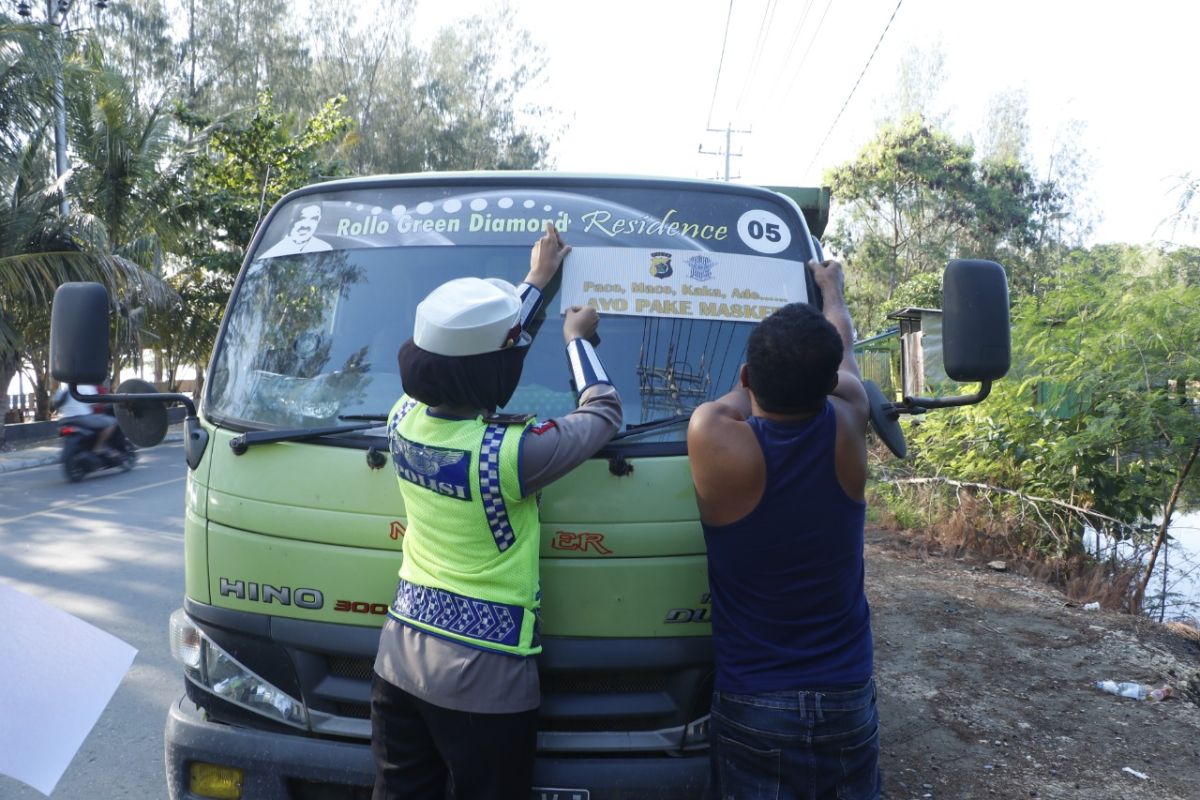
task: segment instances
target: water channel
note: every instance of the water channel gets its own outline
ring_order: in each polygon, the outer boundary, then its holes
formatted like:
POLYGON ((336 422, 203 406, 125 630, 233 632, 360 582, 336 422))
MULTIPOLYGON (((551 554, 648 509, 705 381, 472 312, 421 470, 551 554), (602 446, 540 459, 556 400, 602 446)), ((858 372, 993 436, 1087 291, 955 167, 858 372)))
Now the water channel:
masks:
MULTIPOLYGON (((1200 619, 1200 509, 1184 513, 1175 513, 1170 529, 1171 540, 1166 553, 1165 563, 1169 571, 1167 586, 1168 598, 1163 619, 1169 621, 1175 619, 1200 619)), ((1147 587, 1144 608, 1154 611, 1153 618, 1158 619, 1157 611, 1163 585, 1162 580, 1164 557, 1161 551, 1156 562, 1154 575, 1147 587)), ((1095 547, 1095 534, 1090 532, 1085 537, 1085 547, 1093 551, 1095 547)), ((1132 555, 1132 548, 1126 544, 1118 544, 1118 554, 1127 557, 1132 555)))

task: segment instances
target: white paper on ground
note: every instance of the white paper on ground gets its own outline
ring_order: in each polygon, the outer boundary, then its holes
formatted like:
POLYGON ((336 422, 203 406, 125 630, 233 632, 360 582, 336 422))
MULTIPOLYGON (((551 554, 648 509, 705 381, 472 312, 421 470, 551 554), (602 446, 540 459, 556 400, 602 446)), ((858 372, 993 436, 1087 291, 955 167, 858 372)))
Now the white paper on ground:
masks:
POLYGON ((0 770, 49 796, 132 664, 137 651, 127 643, 55 607, 0 583, 0 770))

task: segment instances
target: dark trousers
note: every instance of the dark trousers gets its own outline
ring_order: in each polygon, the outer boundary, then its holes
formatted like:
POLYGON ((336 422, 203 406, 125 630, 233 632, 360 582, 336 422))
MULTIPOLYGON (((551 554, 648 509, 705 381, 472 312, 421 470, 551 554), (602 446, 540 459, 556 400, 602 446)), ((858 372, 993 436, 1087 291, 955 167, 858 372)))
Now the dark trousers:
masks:
POLYGON ((529 800, 536 744, 537 710, 508 714, 482 714, 447 709, 424 702, 374 675, 371 700, 372 752, 377 770, 372 800, 529 800))
POLYGON ((712 706, 710 743, 715 798, 730 800, 879 800, 881 789, 879 766, 880 743, 874 679, 859 688, 845 691, 799 691, 746 695, 715 692, 712 706))

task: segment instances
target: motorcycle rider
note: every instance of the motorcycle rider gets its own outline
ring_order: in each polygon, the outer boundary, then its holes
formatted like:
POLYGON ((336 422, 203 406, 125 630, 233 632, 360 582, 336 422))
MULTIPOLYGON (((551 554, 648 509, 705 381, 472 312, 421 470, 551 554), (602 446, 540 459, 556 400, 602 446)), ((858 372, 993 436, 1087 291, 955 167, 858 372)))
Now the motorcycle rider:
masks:
MULTIPOLYGON (((60 420, 69 420, 74 425, 98 432, 92 451, 100 454, 107 448, 107 444, 117 429, 117 420, 111 414, 98 412, 97 407, 76 399, 69 393, 67 385, 62 384, 53 397, 51 406, 57 410, 60 420)), ((99 387, 88 384, 77 384, 78 394, 87 395, 95 395, 100 393, 99 387)))

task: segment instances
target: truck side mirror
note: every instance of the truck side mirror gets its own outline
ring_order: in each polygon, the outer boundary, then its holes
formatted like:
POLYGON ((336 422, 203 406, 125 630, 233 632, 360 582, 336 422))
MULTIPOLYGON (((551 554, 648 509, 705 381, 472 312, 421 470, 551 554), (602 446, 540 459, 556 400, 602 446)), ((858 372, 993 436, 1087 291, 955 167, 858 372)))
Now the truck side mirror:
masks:
POLYGON ((1008 286, 1003 268, 995 262, 980 260, 954 260, 947 265, 943 279, 943 367, 948 377, 958 382, 981 382, 999 379, 1008 373, 1011 360, 1011 345, 1008 286))
POLYGON ((100 384, 106 381, 110 359, 108 327, 109 301, 107 290, 100 283, 68 282, 58 287, 53 298, 51 316, 50 363, 52 376, 61 382, 69 384, 100 384))
MULTIPOLYGON (((52 377, 66 384, 101 384, 107 380, 110 355, 108 329, 109 301, 106 287, 97 283, 72 282, 60 285, 54 295, 51 313, 50 363, 52 377)), ((180 402, 189 410, 185 422, 185 453, 190 469, 198 468, 208 441, 208 433, 200 424, 192 399, 180 394, 157 393, 152 385, 140 380, 130 380, 121 384, 115 392, 93 400, 113 403, 119 423, 137 445, 149 447, 163 440, 167 426, 166 403, 180 402)), ((94 399, 86 394, 82 399, 94 399)))
POLYGON ((897 320, 901 343, 901 370, 904 396, 900 402, 891 402, 875 384, 867 386, 871 424, 881 439, 896 456, 903 458, 906 451, 903 433, 897 422, 900 414, 922 414, 933 409, 970 405, 981 402, 990 394, 992 381, 1007 375, 1011 360, 1011 341, 1007 279, 1002 266, 994 262, 981 260, 954 260, 947 265, 943 278, 943 309, 908 308, 889 314, 887 318, 897 320), (929 368, 957 382, 979 382, 980 388, 972 394, 943 397, 920 397, 929 368))

